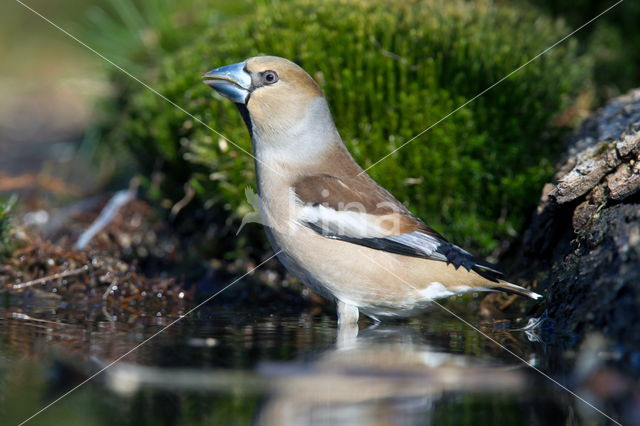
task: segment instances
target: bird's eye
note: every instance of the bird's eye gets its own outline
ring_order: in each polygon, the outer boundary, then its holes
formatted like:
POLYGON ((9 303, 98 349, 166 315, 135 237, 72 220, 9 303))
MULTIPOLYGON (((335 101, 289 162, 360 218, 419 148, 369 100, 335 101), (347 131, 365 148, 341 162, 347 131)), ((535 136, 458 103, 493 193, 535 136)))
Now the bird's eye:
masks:
POLYGON ((272 84, 276 83, 279 79, 278 74, 274 71, 268 70, 270 71, 265 71, 262 75, 262 79, 265 85, 266 84, 272 84))

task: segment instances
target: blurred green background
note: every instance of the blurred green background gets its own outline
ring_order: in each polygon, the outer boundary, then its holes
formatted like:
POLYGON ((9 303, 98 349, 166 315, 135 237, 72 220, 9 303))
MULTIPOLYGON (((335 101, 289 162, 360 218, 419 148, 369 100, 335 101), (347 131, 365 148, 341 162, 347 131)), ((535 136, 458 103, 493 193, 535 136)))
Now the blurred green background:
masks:
MULTIPOLYGON (((28 4, 249 151, 251 142, 236 110, 199 82, 202 71, 260 54, 282 55, 300 63, 323 87, 345 142, 362 166, 369 166, 615 2, 582 1, 569 7, 543 0, 477 1, 367 1, 345 0, 309 1, 104 0, 99 2, 67 1, 62 5, 39 0, 28 4)), ((3 89, 0 147, 8 153, 0 170, 18 167, 26 154, 46 156, 46 150, 30 149, 24 134, 35 133, 34 139, 46 142, 76 138, 80 130, 82 143, 75 147, 89 171, 71 176, 79 184, 120 187, 133 175, 139 174, 149 197, 167 211, 187 194, 196 194, 173 220, 177 231, 194 238, 193 251, 211 256, 232 258, 263 253, 266 247, 260 228, 251 225, 234 237, 241 217, 251 209, 245 198, 245 187, 255 185, 251 159, 180 111, 15 2, 4 2, 0 10, 7 24, 1 26, 0 84, 3 89)), ((563 150, 562 137, 589 112, 608 98, 638 84, 639 5, 626 1, 587 28, 526 67, 395 154, 369 170, 373 177, 451 240, 485 256, 502 254, 517 238, 563 150)), ((51 169, 53 174, 62 169, 44 158, 35 165, 51 169)))

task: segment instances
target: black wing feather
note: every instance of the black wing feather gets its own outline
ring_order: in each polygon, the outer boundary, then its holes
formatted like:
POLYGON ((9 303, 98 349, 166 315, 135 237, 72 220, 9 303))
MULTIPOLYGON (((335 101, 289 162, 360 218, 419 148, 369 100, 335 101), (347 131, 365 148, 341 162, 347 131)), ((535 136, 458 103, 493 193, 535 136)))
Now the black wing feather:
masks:
POLYGON ((360 245, 374 249, 402 255, 446 262, 453 265, 457 268, 461 266, 468 270, 472 270, 487 279, 495 282, 499 281, 503 274, 495 268, 495 265, 475 257, 469 253, 443 239, 439 239, 439 245, 435 252, 442 256, 430 255, 411 246, 385 238, 374 237, 366 238, 360 238, 337 234, 327 231, 316 224, 309 222, 304 222, 306 226, 325 237, 360 245))

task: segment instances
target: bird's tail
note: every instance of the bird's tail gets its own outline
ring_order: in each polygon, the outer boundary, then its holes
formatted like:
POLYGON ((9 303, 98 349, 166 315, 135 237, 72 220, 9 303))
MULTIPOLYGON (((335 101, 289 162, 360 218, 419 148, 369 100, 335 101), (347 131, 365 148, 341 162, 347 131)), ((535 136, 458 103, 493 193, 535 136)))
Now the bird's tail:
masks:
POLYGON ((515 294, 528 297, 534 300, 540 299, 544 296, 527 289, 511 283, 505 281, 499 280, 497 284, 490 289, 492 290, 505 292, 511 294, 515 294))

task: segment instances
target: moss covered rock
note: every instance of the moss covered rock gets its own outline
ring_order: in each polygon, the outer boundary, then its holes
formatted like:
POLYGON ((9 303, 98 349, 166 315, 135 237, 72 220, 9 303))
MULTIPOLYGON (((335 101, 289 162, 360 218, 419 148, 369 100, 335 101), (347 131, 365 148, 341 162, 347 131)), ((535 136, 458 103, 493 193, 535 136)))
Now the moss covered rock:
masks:
MULTIPOLYGON (((517 234, 543 183, 549 179, 559 146, 558 129, 550 125, 573 101, 590 76, 588 60, 578 54, 571 41, 561 44, 450 116, 451 112, 529 60, 568 32, 566 27, 531 10, 517 10, 487 2, 442 1, 398 1, 296 0, 287 2, 263 3, 252 14, 193 35, 191 42, 163 63, 153 87, 247 151, 251 151, 249 136, 234 105, 216 95, 200 81, 200 74, 209 69, 261 54, 277 55, 296 61, 317 80, 325 92, 343 139, 357 160, 365 168, 429 127, 428 131, 368 171, 370 175, 451 240, 485 254, 517 234)), ((111 116, 106 143, 130 149, 146 172, 160 171, 164 177, 161 193, 173 201, 183 198, 185 182, 196 191, 198 200, 225 223, 231 237, 240 216, 249 210, 244 188, 255 184, 252 158, 143 86, 131 86, 117 102, 118 113, 111 116)))

